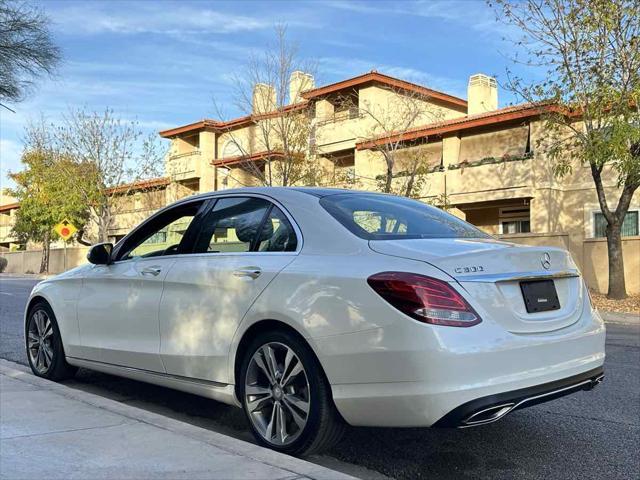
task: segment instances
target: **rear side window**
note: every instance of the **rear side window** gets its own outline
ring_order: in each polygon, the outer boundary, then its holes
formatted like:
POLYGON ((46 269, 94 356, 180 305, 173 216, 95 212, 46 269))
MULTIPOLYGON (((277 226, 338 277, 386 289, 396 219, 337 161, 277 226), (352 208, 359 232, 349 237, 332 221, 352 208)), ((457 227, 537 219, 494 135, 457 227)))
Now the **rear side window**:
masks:
POLYGON ((262 227, 260 237, 260 242, 258 247, 258 251, 265 252, 288 252, 295 251, 297 247, 297 241, 295 232, 290 222, 278 207, 273 206, 267 218, 262 227))
POLYGON ((359 237, 369 240, 409 239, 424 238, 491 238, 490 236, 473 226, 439 209, 418 201, 402 197, 378 194, 337 194, 324 197, 320 200, 320 204, 345 227, 359 237))
POLYGON ((219 199, 209 214, 203 219, 201 232, 198 238, 196 246, 196 253, 217 253, 250 252, 258 238, 258 232, 270 206, 269 202, 258 198, 236 197, 219 199))
POLYGON ((201 231, 196 242, 196 253, 206 253, 261 252, 284 252, 295 251, 297 247, 297 240, 295 232, 290 222, 280 209, 267 200, 250 197, 230 197, 218 200, 213 208, 202 221, 201 231))

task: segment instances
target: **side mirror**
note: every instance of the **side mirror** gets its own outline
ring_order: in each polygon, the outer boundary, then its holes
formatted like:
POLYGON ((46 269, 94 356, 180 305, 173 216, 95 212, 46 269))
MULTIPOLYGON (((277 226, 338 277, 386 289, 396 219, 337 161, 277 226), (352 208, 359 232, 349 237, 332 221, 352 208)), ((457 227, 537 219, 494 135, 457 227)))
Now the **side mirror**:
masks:
POLYGON ((91 247, 87 255, 87 258, 90 263, 98 265, 106 265, 110 263, 111 258, 111 254, 113 247, 113 243, 99 243, 91 247))

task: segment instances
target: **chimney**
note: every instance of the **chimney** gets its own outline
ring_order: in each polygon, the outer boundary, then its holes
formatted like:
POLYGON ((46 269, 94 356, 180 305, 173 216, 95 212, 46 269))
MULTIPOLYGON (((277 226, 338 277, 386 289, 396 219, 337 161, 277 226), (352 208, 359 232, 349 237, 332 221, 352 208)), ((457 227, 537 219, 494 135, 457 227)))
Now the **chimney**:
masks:
POLYGON ((257 83, 254 87, 253 91, 252 106, 254 114, 260 114, 270 112, 276 109, 277 102, 276 101, 276 92, 273 86, 263 83, 257 83))
POLYGON ((314 79, 312 75, 301 71, 295 71, 290 75, 289 86, 289 103, 291 104, 300 102, 302 100, 301 93, 306 90, 314 88, 314 79))
POLYGON ((498 109, 498 101, 497 84, 496 79, 483 74, 475 74, 470 77, 468 85, 468 115, 480 114, 498 109))

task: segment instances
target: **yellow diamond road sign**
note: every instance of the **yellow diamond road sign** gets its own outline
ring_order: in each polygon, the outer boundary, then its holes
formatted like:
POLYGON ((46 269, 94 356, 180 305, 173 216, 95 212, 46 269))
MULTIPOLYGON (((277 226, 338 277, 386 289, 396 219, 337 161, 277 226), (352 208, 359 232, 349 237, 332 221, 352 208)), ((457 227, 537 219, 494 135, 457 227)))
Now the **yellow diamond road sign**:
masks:
POLYGON ((77 228, 70 222, 66 219, 54 226, 54 229, 59 236, 66 241, 77 231, 77 228))

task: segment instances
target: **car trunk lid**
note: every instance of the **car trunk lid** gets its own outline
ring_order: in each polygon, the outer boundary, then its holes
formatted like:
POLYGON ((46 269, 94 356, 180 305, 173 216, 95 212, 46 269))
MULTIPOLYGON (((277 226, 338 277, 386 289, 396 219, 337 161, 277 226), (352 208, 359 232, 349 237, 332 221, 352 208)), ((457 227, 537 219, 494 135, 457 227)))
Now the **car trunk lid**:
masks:
POLYGON ((378 240, 369 242, 370 248, 379 253, 426 262, 445 272, 458 282, 470 296, 475 307, 513 333, 532 333, 556 330, 574 324, 581 315, 585 291, 578 271, 569 253, 559 248, 524 246, 492 239, 472 239, 441 238, 431 239, 378 240), (551 280, 559 301, 559 309, 534 312, 528 311, 521 285, 531 281, 551 280))

